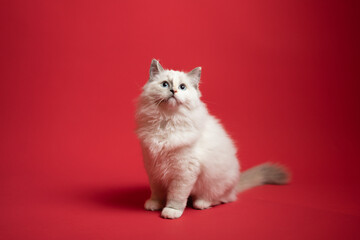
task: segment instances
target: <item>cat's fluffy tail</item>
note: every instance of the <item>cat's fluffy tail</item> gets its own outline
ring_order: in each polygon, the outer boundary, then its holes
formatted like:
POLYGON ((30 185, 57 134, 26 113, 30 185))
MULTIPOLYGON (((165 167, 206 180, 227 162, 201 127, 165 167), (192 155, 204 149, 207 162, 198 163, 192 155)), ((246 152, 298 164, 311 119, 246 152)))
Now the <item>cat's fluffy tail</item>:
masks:
POLYGON ((290 174, 288 170, 284 167, 280 165, 276 164, 269 163, 265 163, 254 167, 247 170, 240 174, 240 179, 239 183, 237 187, 237 191, 240 192, 244 191, 253 187, 259 186, 265 184, 274 184, 278 185, 287 184, 290 180, 290 174))

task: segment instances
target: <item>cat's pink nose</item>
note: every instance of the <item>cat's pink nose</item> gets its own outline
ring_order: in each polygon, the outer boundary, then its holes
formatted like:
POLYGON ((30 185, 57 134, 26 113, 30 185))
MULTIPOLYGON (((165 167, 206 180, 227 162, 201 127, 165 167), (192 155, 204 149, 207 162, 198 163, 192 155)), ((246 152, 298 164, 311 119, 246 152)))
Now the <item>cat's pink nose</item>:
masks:
POLYGON ((170 90, 174 95, 177 91, 177 90, 172 89, 170 90))

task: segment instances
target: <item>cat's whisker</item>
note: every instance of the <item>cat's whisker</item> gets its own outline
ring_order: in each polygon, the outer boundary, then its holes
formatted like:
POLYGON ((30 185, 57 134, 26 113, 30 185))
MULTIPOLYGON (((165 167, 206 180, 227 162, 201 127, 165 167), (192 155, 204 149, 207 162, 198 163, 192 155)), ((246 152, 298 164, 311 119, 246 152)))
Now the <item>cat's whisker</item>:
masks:
POLYGON ((203 100, 202 98, 202 102, 206 103, 208 105, 219 106, 219 104, 218 103, 206 100, 203 100))
POLYGON ((155 101, 155 106, 157 107, 165 100, 163 99, 159 99, 155 101))

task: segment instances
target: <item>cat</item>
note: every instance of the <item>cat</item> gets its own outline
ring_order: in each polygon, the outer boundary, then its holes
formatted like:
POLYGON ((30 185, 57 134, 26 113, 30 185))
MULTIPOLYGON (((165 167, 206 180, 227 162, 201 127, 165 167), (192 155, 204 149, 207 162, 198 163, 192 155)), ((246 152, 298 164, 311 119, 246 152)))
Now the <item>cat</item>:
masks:
POLYGON ((200 100, 201 94, 199 88, 202 67, 198 67, 187 73, 180 71, 164 70, 158 61, 153 59, 151 63, 149 79, 145 85, 137 103, 136 120, 136 133, 141 143, 144 165, 148 175, 151 189, 151 196, 144 204, 145 209, 153 211, 160 210, 162 218, 173 219, 181 217, 187 204, 188 198, 192 197, 192 204, 195 209, 206 209, 216 205, 235 201, 238 193, 247 189, 264 184, 286 184, 289 180, 289 174, 285 168, 280 165, 268 163, 257 166, 240 174, 240 166, 236 155, 237 151, 232 139, 228 135, 218 120, 208 112, 206 105, 200 100))

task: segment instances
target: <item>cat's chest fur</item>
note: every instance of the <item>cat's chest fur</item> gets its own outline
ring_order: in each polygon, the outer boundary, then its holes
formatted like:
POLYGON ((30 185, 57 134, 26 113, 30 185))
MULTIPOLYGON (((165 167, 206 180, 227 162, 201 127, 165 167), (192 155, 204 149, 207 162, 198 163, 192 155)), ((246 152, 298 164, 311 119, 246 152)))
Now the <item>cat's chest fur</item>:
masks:
POLYGON ((201 133, 201 127, 200 123, 193 119, 189 116, 177 116, 175 115, 170 117, 160 117, 147 121, 151 123, 144 125, 138 129, 142 136, 143 146, 149 149, 152 155, 156 156, 165 154, 168 152, 173 152, 182 148, 192 145, 197 139, 201 133))
POLYGON ((197 172, 199 169, 199 161, 193 157, 193 152, 196 151, 196 143, 200 136, 202 129, 201 124, 188 116, 178 116, 174 115, 169 118, 159 117, 152 119, 151 124, 147 124, 138 128, 138 133, 143 134, 141 138, 143 150, 146 156, 144 159, 145 165, 149 174, 155 178, 163 180, 166 182, 176 175, 184 175, 197 172))
POLYGON ((177 111, 165 113, 156 108, 148 108, 140 107, 137 116, 137 133, 141 141, 143 146, 149 149, 150 153, 156 157, 156 155, 165 153, 168 151, 172 152, 176 149, 193 145, 200 136, 208 115, 206 108, 202 104, 196 108, 190 110, 183 108, 177 111))

